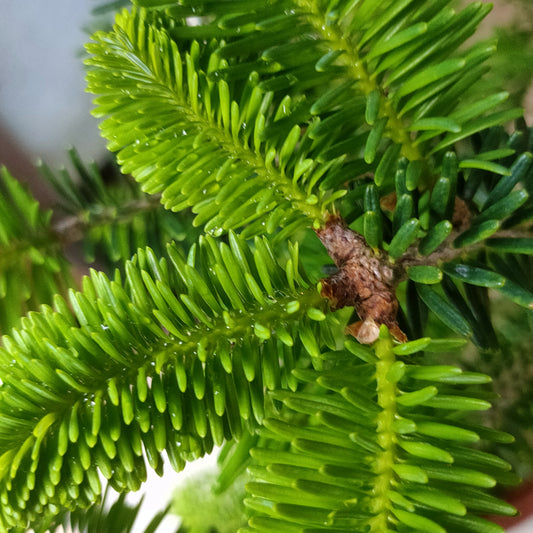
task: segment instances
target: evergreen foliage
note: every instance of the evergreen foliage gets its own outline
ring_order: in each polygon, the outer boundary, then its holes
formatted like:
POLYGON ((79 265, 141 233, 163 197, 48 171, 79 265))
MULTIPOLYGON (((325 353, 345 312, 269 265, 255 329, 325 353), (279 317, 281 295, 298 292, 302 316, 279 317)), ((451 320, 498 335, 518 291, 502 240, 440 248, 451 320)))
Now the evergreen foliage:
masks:
POLYGON ((18 323, 20 316, 35 308, 42 302, 51 301, 56 292, 64 292, 70 277, 68 264, 62 254, 60 243, 53 237, 50 222, 52 213, 40 210, 38 202, 12 177, 7 169, 3 168, 0 171, 0 288, 0 331, 18 323))
MULTIPOLYGON (((126 501, 126 493, 120 494, 118 498, 111 503, 112 491, 107 487, 103 495, 101 503, 93 506, 89 509, 80 509, 66 514, 62 522, 54 531, 58 533, 65 531, 77 531, 81 533, 130 533, 135 525, 143 504, 143 498, 135 505, 129 505, 126 501)), ((162 533, 161 525, 168 511, 168 507, 157 513, 146 527, 143 533, 162 533)))
POLYGON ((96 32, 87 46, 88 88, 95 96, 95 115, 124 176, 108 184, 96 167, 82 164, 75 152, 70 153, 82 185, 65 173, 42 169, 63 197, 56 221, 3 169, 0 186, 0 313, 3 336, 0 351, 0 531, 45 530, 101 500, 100 473, 118 492, 137 490, 146 479, 147 466, 161 474, 165 454, 175 470, 223 445, 217 490, 223 491, 248 470, 246 505, 250 520, 240 531, 303 533, 500 532, 487 514, 515 515, 514 508, 493 494, 494 487, 518 482, 510 464, 512 436, 483 416, 497 400, 491 389, 491 376, 472 369, 462 360, 463 345, 500 357, 500 339, 491 317, 490 296, 496 294, 530 312, 533 307, 532 266, 533 173, 530 131, 519 122, 511 134, 504 127, 523 112, 505 105, 508 93, 476 91, 475 83, 487 69, 494 43, 464 44, 490 9, 478 2, 456 12, 447 0, 431 2, 359 0, 140 0, 118 13, 112 30, 96 32), (83 239, 87 261, 104 256, 109 272, 92 270, 77 289, 70 279, 62 248, 83 239), (333 275, 320 280, 325 248, 336 266, 333 275))

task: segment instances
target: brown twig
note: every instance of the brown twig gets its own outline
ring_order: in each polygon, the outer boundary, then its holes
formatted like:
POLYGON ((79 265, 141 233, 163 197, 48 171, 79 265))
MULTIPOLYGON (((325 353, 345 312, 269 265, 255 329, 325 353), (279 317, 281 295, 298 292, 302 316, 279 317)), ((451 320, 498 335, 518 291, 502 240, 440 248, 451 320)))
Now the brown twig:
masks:
POLYGON ((408 339, 400 329, 396 319, 398 303, 395 293, 401 275, 398 267, 390 263, 387 256, 376 254, 367 244, 363 236, 349 229, 339 216, 331 216, 323 228, 315 231, 339 270, 334 274, 322 280, 322 295, 330 300, 333 310, 352 305, 362 320, 348 327, 348 332, 355 336, 360 343, 371 344, 378 338, 380 325, 385 324, 397 340, 404 342, 408 339))
MULTIPOLYGON (((385 252, 375 252, 366 242, 363 236, 351 230, 338 215, 332 215, 328 219, 324 227, 315 231, 338 268, 337 272, 321 280, 322 288, 321 295, 328 299, 333 310, 349 306, 353 306, 361 320, 347 327, 347 333, 351 334, 362 344, 371 344, 378 339, 380 325, 385 324, 398 341, 404 342, 408 339, 398 326, 397 315, 399 305, 396 295, 396 290, 399 283, 407 278, 407 269, 412 266, 434 266, 453 261, 461 256, 470 255, 484 249, 485 245, 481 242, 455 249, 452 242, 466 227, 460 224, 448 237, 437 250, 426 256, 419 256, 417 244, 410 247, 401 259, 393 263, 385 252)), ((494 233, 493 238, 504 237, 531 237, 531 233, 520 231, 504 230, 494 233)))

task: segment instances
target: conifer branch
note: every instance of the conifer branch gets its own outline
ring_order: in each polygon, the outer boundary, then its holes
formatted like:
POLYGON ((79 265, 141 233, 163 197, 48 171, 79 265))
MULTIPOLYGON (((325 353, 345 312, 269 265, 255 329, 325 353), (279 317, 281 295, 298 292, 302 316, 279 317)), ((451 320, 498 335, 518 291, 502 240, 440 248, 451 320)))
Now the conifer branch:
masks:
POLYGON ((251 478, 245 500, 250 520, 242 532, 400 533, 503 532, 483 517, 488 513, 515 514, 517 510, 490 494, 495 485, 517 481, 500 449, 514 440, 507 433, 477 423, 491 406, 490 376, 458 367, 464 343, 484 352, 498 350, 499 335, 491 317, 489 288, 524 308, 532 308, 533 157, 529 130, 508 133, 503 126, 522 112, 499 107, 508 96, 502 92, 481 98, 471 86, 484 73, 493 44, 463 45, 490 8, 477 2, 456 13, 443 1, 424 3, 407 0, 135 0, 136 8, 119 12, 113 30, 96 33, 88 47, 88 83, 104 135, 124 174, 136 180, 109 186, 94 165, 86 165, 71 151, 80 186, 66 172, 43 169, 60 193, 66 218, 53 219, 3 170, 0 182, 0 322, 17 323, 19 311, 45 304, 21 319, 0 347, 0 533, 32 528, 41 533, 70 511, 96 504, 102 491, 101 475, 118 491, 138 490, 151 468, 161 475, 165 451, 175 471, 225 443, 218 489, 226 488, 248 467, 251 478), (66 264, 61 248, 82 238, 89 261, 99 245, 115 268, 114 278, 96 270, 65 298, 60 295, 66 264), (196 239, 187 222, 190 211, 207 234, 196 239), (316 283, 329 254, 338 270, 316 283), (436 330, 451 334, 441 340, 430 336, 436 330), (187 252, 172 239, 193 243, 187 252), (297 243, 279 247, 290 236, 297 243), (300 248, 309 279, 300 265, 300 248))
POLYGON ((394 107, 391 101, 387 99, 382 87, 378 84, 376 76, 372 75, 366 68, 364 55, 361 55, 357 48, 350 43, 346 37, 346 33, 339 25, 340 20, 332 22, 328 15, 316 1, 310 0, 295 0, 295 4, 306 13, 309 13, 309 20, 316 33, 321 36, 328 44, 330 48, 330 54, 338 55, 338 63, 344 66, 347 76, 352 78, 358 89, 368 98, 372 94, 378 94, 378 107, 377 116, 387 118, 384 135, 390 137, 393 142, 401 146, 401 155, 412 161, 421 160, 423 156, 418 145, 414 143, 409 129, 409 125, 404 123, 394 107))
POLYGON ((5 530, 16 523, 37 519, 45 503, 48 520, 65 503, 66 491, 72 482, 87 492, 75 505, 86 505, 101 492, 96 468, 119 490, 137 490, 145 477, 144 454, 150 466, 159 471, 162 467, 161 453, 165 448, 176 470, 230 438, 239 438, 247 424, 252 429, 264 418, 264 391, 292 383, 291 368, 319 355, 321 331, 334 325, 323 312, 324 302, 314 288, 308 288, 298 271, 297 248, 293 248, 285 271, 278 266, 266 241, 257 240, 253 253, 238 237, 230 236, 231 247, 217 246, 211 238, 201 240, 197 256, 203 277, 170 245, 167 252, 174 268, 168 269, 166 259, 158 260, 150 250, 140 251, 134 261, 126 264, 126 282, 108 280, 101 272, 84 279, 84 293, 70 293, 71 312, 64 300, 56 298, 56 312, 47 307, 23 319, 21 329, 2 339, 0 374, 3 394, 0 398, 0 497, 9 502, 0 512, 0 524, 5 530), (28 495, 24 502, 10 500, 12 484, 23 484, 28 495), (45 483, 36 488, 27 471, 43 477, 45 483), (292 351, 279 359, 284 345, 292 351))
POLYGON ((56 239, 64 246, 66 246, 83 240, 92 229, 113 225, 129 224, 139 216, 156 212, 160 203, 160 199, 156 196, 140 199, 136 199, 123 203, 120 207, 120 213, 113 207, 102 206, 97 213, 81 212, 71 215, 64 216, 53 222, 52 227, 52 231, 56 239))
POLYGON ((260 230, 272 231, 280 224, 287 227, 283 237, 288 236, 288 231, 311 223, 320 224, 327 205, 341 195, 317 191, 313 194, 313 188, 324 173, 306 154, 307 144, 298 127, 293 128, 287 137, 271 142, 262 142, 265 121, 277 119, 270 116, 270 96, 255 88, 252 79, 245 91, 247 98, 238 105, 225 81, 210 82, 198 64, 201 55, 216 68, 217 57, 193 41, 190 51, 183 54, 164 30, 148 31, 142 15, 124 13, 119 17, 116 34, 95 36, 98 42, 87 47, 93 55, 86 63, 92 67, 88 75, 90 90, 102 96, 97 100, 102 105, 94 112, 98 116, 107 116, 115 110, 135 121, 144 121, 145 114, 160 116, 162 122, 134 132, 120 127, 120 115, 109 117, 102 127, 112 141, 109 148, 119 150, 118 159, 124 169, 141 182, 144 190, 152 194, 161 192, 161 200, 167 209, 177 211, 190 206, 198 215, 194 224, 206 224, 207 231, 217 235, 231 228, 248 224, 245 234, 252 235, 260 230), (130 86, 128 93, 117 89, 105 68, 107 63, 122 64, 123 83, 130 86), (149 162, 150 150, 167 154, 156 167, 149 162), (166 52, 167 56, 157 57, 150 52, 157 42, 166 52), (224 179, 232 181, 222 188, 220 182, 224 179), (113 55, 109 54, 109 41, 113 42, 113 55), (142 114, 138 108, 139 102, 143 102, 142 114))
POLYGON ((370 505, 371 512, 375 515, 369 522, 371 532, 376 533, 386 531, 391 520, 390 510, 391 504, 389 496, 389 492, 394 489, 394 467, 397 450, 396 433, 393 428, 398 415, 396 407, 396 398, 398 393, 395 382, 387 378, 394 370, 393 366, 396 361, 392 348, 392 343, 389 337, 378 339, 375 349, 375 353, 379 360, 376 364, 376 384, 377 398, 376 402, 382 410, 377 417, 376 422, 377 441, 382 450, 377 454, 375 459, 376 479, 373 494, 373 500, 370 505))

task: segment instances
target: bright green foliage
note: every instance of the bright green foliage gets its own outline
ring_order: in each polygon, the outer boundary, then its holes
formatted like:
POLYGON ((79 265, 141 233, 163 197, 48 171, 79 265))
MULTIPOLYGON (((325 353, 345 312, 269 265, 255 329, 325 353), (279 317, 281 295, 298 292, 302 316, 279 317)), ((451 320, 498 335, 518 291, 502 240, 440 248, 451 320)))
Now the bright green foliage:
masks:
POLYGON ((225 230, 247 227, 242 234, 248 236, 266 231, 271 232, 282 225, 293 231, 308 223, 301 215, 320 220, 326 205, 335 197, 315 191, 317 182, 323 178, 324 170, 315 168, 313 160, 307 157, 312 148, 312 140, 301 139, 300 129, 296 124, 286 137, 275 136, 272 140, 263 141, 270 123, 290 113, 291 103, 289 98, 272 111, 272 95, 256 88, 257 76, 252 75, 242 90, 241 103, 234 101, 230 87, 226 81, 211 81, 209 75, 220 67, 220 62, 211 49, 193 42, 188 50, 181 52, 165 31, 149 26, 143 17, 132 16, 124 12, 118 20, 120 30, 113 34, 96 34, 97 43, 88 46, 88 51, 96 55, 86 62, 92 69, 88 75, 90 91, 98 94, 96 116, 113 115, 102 124, 103 135, 108 137, 110 150, 119 150, 118 159, 123 171, 131 173, 148 193, 161 193, 161 200, 167 209, 178 211, 190 206, 196 214, 195 225, 205 224, 205 230, 218 236, 225 230), (124 73, 123 87, 118 84, 111 67, 124 73))
POLYGON ((65 292, 70 277, 68 264, 63 256, 60 244, 53 234, 50 222, 52 211, 42 212, 38 203, 9 173, 5 168, 0 168, 0 332, 6 332, 10 327, 19 323, 20 316, 31 310, 36 309, 40 303, 51 303, 55 292, 65 292))
POLYGON ((221 76, 231 79, 243 79, 253 70, 263 75, 262 87, 266 90, 314 95, 317 88, 320 94, 302 103, 303 109, 323 120, 330 119, 313 133, 315 138, 326 136, 330 153, 357 155, 357 149, 365 148, 366 153, 357 165, 374 161, 380 139, 384 136, 401 145, 403 154, 411 160, 425 159, 430 141, 444 132, 436 147, 442 149, 460 139, 512 117, 515 113, 500 115, 492 113, 494 107, 507 97, 504 92, 479 101, 476 106, 461 104, 460 96, 486 71, 485 61, 494 52, 494 44, 484 43, 466 51, 458 51, 491 7, 475 2, 457 14, 446 0, 418 5, 411 1, 375 1, 275 0, 267 3, 232 1, 179 2, 152 0, 135 0, 136 5, 159 10, 166 8, 173 18, 192 16, 206 17, 206 25, 172 27, 171 34, 179 40, 223 38, 218 55, 230 63, 227 68, 219 68, 221 76), (372 127, 370 135, 360 127, 366 122, 372 127), (411 131, 420 133, 413 141, 411 131))
POLYGON ((315 288, 308 288, 298 273, 297 247, 292 249, 285 271, 276 264, 266 241, 258 240, 254 252, 237 237, 231 236, 229 245, 218 245, 209 237, 202 239, 185 260, 173 245, 168 248, 168 258, 157 259, 150 250, 140 250, 133 262, 126 263, 126 280, 109 281, 104 274, 95 272, 84 280, 84 293, 70 292, 71 313, 63 299, 56 300, 57 311, 46 307, 22 320, 22 329, 5 338, 0 350, 2 390, 0 413, 3 422, 0 431, 0 524, 4 529, 27 520, 44 520, 64 507, 88 505, 101 492, 97 468, 117 490, 137 490, 146 478, 146 462, 161 474, 163 465, 160 453, 165 449, 175 470, 182 469, 186 461, 202 456, 224 441, 254 428, 265 417, 264 389, 295 388, 295 378, 289 373, 300 360, 320 357, 321 329, 332 325, 331 320, 317 322, 310 310, 324 305, 315 288), (9 362, 16 353, 17 364, 9 362))
MULTIPOLYGON (((452 366, 418 366, 410 355, 432 344, 428 338, 425 346, 416 341, 399 347, 404 355, 397 357, 387 331, 383 330, 375 349, 378 360, 375 365, 357 357, 361 348, 348 340, 346 352, 323 355, 331 364, 326 371, 300 370, 294 372, 300 381, 313 386, 313 392, 274 392, 271 396, 283 406, 280 416, 266 419, 261 435, 271 438, 270 447, 252 449, 251 454, 257 464, 249 469, 257 480, 248 484, 249 507, 259 513, 243 531, 360 531, 381 532, 407 530, 440 532, 466 530, 469 524, 475 524, 479 531, 502 531, 485 520, 466 515, 468 511, 481 511, 496 505, 496 500, 481 490, 508 478, 509 464, 495 456, 468 448, 468 444, 484 438, 500 440, 509 438, 505 434, 491 433, 461 421, 467 411, 488 409, 490 404, 469 394, 464 397, 463 385, 480 383, 490 378, 481 374, 467 374, 452 366), (464 486, 458 492, 458 482, 464 486)), ((514 514, 513 507, 500 502, 497 509, 504 514, 514 514)))
POLYGON ((501 532, 501 528, 482 518, 488 514, 513 515, 515 510, 490 492, 497 485, 517 482, 503 449, 513 437, 480 422, 494 400, 488 375, 459 366, 463 344, 499 355, 500 337, 492 323, 489 293, 532 310, 533 136, 525 127, 509 134, 503 125, 522 113, 504 106, 507 93, 480 94, 473 83, 486 71, 494 44, 464 45, 490 7, 478 2, 456 12, 447 0, 430 2, 361 0, 135 0, 136 7, 118 12, 113 30, 97 32, 88 46, 88 81, 103 134, 125 177, 109 185, 95 166, 85 166, 71 153, 81 185, 66 174, 43 169, 62 196, 63 217, 53 227, 34 201, 4 170, 0 193, 0 280, 0 318, 10 326, 22 311, 44 304, 1 341, 0 361, 0 533, 31 527, 41 533, 54 518, 100 500, 100 473, 119 491, 138 490, 149 466, 161 474, 165 452, 175 470, 223 444, 217 490, 224 491, 247 469, 250 475, 245 502, 251 520, 241 531, 408 533, 501 532), (379 338, 367 347, 345 333, 353 310, 333 312, 321 289, 323 247, 310 229, 322 230, 332 213, 365 238, 363 260, 350 249, 341 249, 355 264, 356 312, 380 325, 379 338), (99 249, 116 268, 114 274, 93 271, 67 298, 59 295, 65 266, 59 247, 82 238, 89 261, 99 249), (387 297, 400 300, 396 320, 409 342, 393 340, 381 316, 371 316, 362 303, 377 295, 373 276, 393 277, 387 297))

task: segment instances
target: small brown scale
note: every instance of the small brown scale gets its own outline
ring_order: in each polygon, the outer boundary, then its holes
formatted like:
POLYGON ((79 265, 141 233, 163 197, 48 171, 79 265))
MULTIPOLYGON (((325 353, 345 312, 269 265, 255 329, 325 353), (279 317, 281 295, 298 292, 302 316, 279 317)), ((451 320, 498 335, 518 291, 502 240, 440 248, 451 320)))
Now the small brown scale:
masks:
POLYGON ((322 296, 328 299, 333 310, 348 306, 353 306, 361 320, 347 327, 347 332, 353 335, 360 343, 371 344, 378 339, 380 325, 385 324, 396 339, 400 342, 404 342, 408 339, 400 329, 396 319, 399 303, 394 293, 402 274, 384 257, 376 254, 367 244, 363 236, 349 229, 339 216, 331 215, 323 228, 315 231, 338 268, 336 273, 322 280, 322 296))

